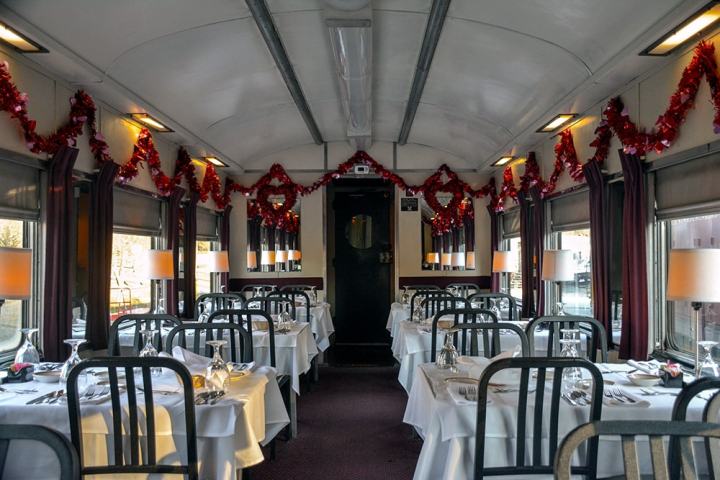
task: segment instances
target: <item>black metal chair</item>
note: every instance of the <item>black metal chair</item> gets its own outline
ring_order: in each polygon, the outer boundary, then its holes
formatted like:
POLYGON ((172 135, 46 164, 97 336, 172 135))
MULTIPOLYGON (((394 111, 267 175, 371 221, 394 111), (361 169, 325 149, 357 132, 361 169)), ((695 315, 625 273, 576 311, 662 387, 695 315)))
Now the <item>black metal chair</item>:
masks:
MULTIPOLYGON (((720 377, 706 377, 697 380, 684 387, 676 399, 673 408, 672 421, 688 422, 687 413, 690 402, 700 394, 707 391, 714 391, 712 395, 705 405, 702 416, 702 422, 720 423, 720 391, 715 392, 720 388, 720 377)), ((716 478, 716 474, 720 474, 720 450, 718 442, 714 442, 706 437, 705 442, 705 450, 709 473, 709 478, 716 478)), ((669 447, 671 455, 671 478, 679 478, 681 462, 679 457, 680 453, 676 440, 671 436, 669 447)))
POLYGON ((406 285, 402 288, 406 288, 409 290, 417 291, 424 290, 442 290, 439 286, 431 284, 416 284, 412 285, 406 285))
POLYGON ((80 478, 80 465, 77 451, 68 439, 57 431, 41 425, 21 424, 0 424, 0 477, 2 477, 5 467, 10 444, 13 440, 23 440, 39 442, 52 449, 59 461, 60 469, 58 479, 63 480, 75 480, 80 478))
POLYGON ((501 293, 477 293, 467 298, 470 303, 479 303, 483 309, 490 309, 492 306, 492 300, 501 300, 505 300, 509 302, 508 313, 508 321, 514 321, 519 320, 518 315, 518 307, 517 300, 509 294, 501 293))
POLYGON ((204 323, 184 324, 174 328, 168 334, 166 340, 166 351, 172 351, 173 346, 178 345, 197 354, 211 358, 213 354, 212 347, 206 343, 210 340, 228 340, 228 348, 224 349, 227 359, 233 362, 249 363, 253 361, 252 335, 241 324, 233 323, 210 322, 204 323), (186 337, 187 333, 192 335, 192 342, 189 348, 186 337))
POLYGON ((297 290, 304 291, 308 291, 313 289, 314 287, 312 285, 302 284, 287 284, 289 285, 282 286, 279 291, 297 290))
POLYGON ((593 362, 597 362, 597 348, 600 348, 601 354, 601 362, 607 363, 608 359, 607 338, 607 334, 603 325, 595 319, 590 317, 576 316, 544 316, 533 319, 526 327, 526 331, 530 345, 534 356, 535 344, 535 335, 537 330, 541 328, 548 328, 547 356, 551 357, 560 355, 560 343, 561 329, 578 329, 582 335, 586 336, 586 352, 589 359, 593 362))
POLYGON ((248 300, 245 305, 246 309, 253 310, 260 310, 264 311, 270 315, 275 315, 288 311, 294 320, 297 313, 295 303, 286 297, 280 296, 267 296, 265 297, 253 297, 248 300))
MULTIPOLYGON (((562 389, 562 373, 564 369, 577 367, 588 371, 592 377, 593 385, 590 391, 589 420, 594 421, 601 419, 603 391, 603 378, 598 368, 587 360, 575 358, 509 358, 495 361, 489 364, 480 377, 478 389, 478 408, 477 413, 474 479, 479 480, 487 476, 513 475, 522 478, 534 475, 548 475, 553 473, 552 461, 558 446, 560 405, 562 389), (488 390, 494 374, 507 369, 520 369, 520 379, 517 398, 517 422, 515 436, 516 444, 514 465, 493 467, 485 467, 485 452, 488 390), (549 408, 545 405, 547 369, 554 369, 549 408), (534 399, 531 433, 528 432, 527 417, 531 393, 534 399), (535 391, 530 393, 529 384, 531 370, 537 370, 535 391), (526 453, 530 449, 532 453, 530 465, 526 465, 526 453), (543 462, 543 448, 548 448, 548 462, 543 462), (547 439, 543 433, 548 432, 547 439)), ((571 468, 573 475, 584 475, 589 478, 595 477, 598 442, 596 438, 589 441, 585 461, 571 468)))
POLYGON ((78 452, 82 475, 151 474, 167 474, 184 475, 191 479, 198 479, 198 459, 194 396, 191 374, 184 365, 175 359, 163 357, 100 357, 86 360, 74 367, 70 372, 67 383, 67 398, 72 442, 78 452), (108 368, 111 405, 111 430, 114 464, 91 466, 84 465, 82 440, 83 436, 80 395, 78 388, 78 378, 86 369, 108 368), (153 382, 152 369, 165 368, 174 371, 182 386, 184 405, 184 430, 177 429, 177 440, 185 438, 187 453, 187 463, 180 465, 159 464, 156 454, 155 406, 153 396, 153 382), (142 380, 142 394, 144 398, 144 412, 140 411, 137 398, 138 388, 135 383, 135 369, 140 369, 142 380), (121 403, 118 375, 118 369, 124 370, 127 400, 126 406, 121 403), (127 411, 127 426, 123 427, 123 411, 127 411), (141 429, 139 418, 145 418, 145 428, 141 429), (144 448, 141 450, 141 430, 144 438, 144 448), (129 433, 129 438, 123 439, 124 433, 129 433), (129 452, 125 451, 124 445, 128 446, 129 452))
POLYGON ((434 294, 427 295, 420 303, 420 310, 423 314, 423 318, 431 318, 438 312, 444 310, 462 308, 470 308, 469 302, 465 299, 461 297, 457 297, 443 291, 439 291, 440 293, 436 295, 434 294))
POLYGON ((269 293, 266 298, 273 298, 277 297, 281 298, 285 298, 292 302, 295 307, 295 313, 292 314, 294 319, 299 320, 295 316, 298 308, 305 310, 305 322, 310 323, 311 308, 309 296, 303 290, 283 289, 280 290, 269 293))
MULTIPOLYGON (((615 420, 611 421, 595 421, 583 424, 576 428, 563 439, 554 461, 555 480, 570 480, 576 469, 570 466, 575 452, 583 442, 597 442, 599 436, 621 437, 624 476, 616 477, 630 480, 639 480, 647 477, 642 475, 639 468, 636 443, 637 437, 649 437, 653 473, 650 478, 696 480, 698 476, 695 465, 692 444, 693 437, 704 438, 707 442, 711 439, 720 439, 720 424, 699 422, 615 420), (678 442, 681 476, 671 476, 668 466, 664 440, 668 436, 678 442)), ((711 474, 708 478, 715 478, 711 474)))
POLYGON ((458 292, 456 295, 464 298, 468 298, 472 290, 476 294, 480 292, 480 288, 477 284, 471 283, 452 283, 447 286, 446 290, 449 291, 455 288, 458 292))
POLYGON ((108 355, 115 356, 119 356, 123 355, 123 347, 121 349, 120 334, 132 334, 133 338, 132 351, 127 355, 136 357, 143 347, 141 330, 157 330, 152 343, 159 352, 163 351, 162 333, 182 324, 180 320, 172 315, 162 314, 149 314, 130 314, 121 316, 111 323, 110 328, 108 342, 108 355))
POLYGON ((202 313, 211 313, 214 311, 224 309, 237 309, 235 302, 240 302, 242 306, 239 308, 243 308, 245 299, 241 294, 235 293, 208 293, 198 296, 195 305, 195 320, 199 319, 202 313), (210 312, 204 312, 207 302, 211 303, 210 312))
POLYGON ((480 352, 478 337, 482 335, 482 353, 484 357, 490 358, 502 352, 501 339, 501 331, 511 331, 519 337, 521 353, 523 357, 531 355, 527 337, 523 329, 515 324, 507 322, 498 322, 494 314, 485 310, 475 309, 457 309, 440 312, 433 320, 431 336, 431 361, 435 362, 437 347, 437 335, 438 323, 442 316, 450 315, 454 316, 453 333, 446 333, 453 335, 453 342, 460 355, 478 356, 480 352), (476 320, 483 317, 491 320, 476 320))

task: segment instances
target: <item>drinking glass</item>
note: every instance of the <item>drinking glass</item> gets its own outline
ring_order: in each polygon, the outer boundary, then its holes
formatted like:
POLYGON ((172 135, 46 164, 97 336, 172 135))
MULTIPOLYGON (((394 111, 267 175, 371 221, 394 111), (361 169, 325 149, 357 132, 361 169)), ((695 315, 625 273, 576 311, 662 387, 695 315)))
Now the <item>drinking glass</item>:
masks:
POLYGON ((265 296, 263 294, 264 291, 262 287, 254 287, 253 290, 253 296, 257 297, 261 297, 265 296))
MULTIPOLYGON (((580 343, 579 334, 579 330, 575 329, 562 329, 561 332, 562 337, 560 343, 562 347, 560 356, 566 358, 578 358, 578 346, 580 343)), ((582 379, 582 370, 578 367, 563 368, 562 379, 562 393, 567 394, 577 389, 575 384, 582 379)))
POLYGON ((716 377, 720 376, 720 370, 717 364, 712 357, 712 349, 719 343, 715 341, 706 340, 698 342, 698 345, 703 349, 703 357, 700 369, 700 376, 702 377, 711 376, 716 377))
MULTIPOLYGON (((137 356, 141 357, 158 357, 158 352, 153 343, 153 340, 157 330, 151 330, 147 329, 145 330, 141 330, 140 332, 142 336, 144 345, 142 349, 137 356)), ((151 370, 152 375, 158 376, 162 373, 162 369, 159 367, 153 367, 151 370)))
POLYGON ((32 341, 32 335, 39 330, 36 328, 22 328, 21 331, 23 335, 24 341, 16 353, 14 361, 16 363, 28 363, 36 365, 40 362, 40 356, 38 351, 32 341))
POLYGON ((67 360, 63 364, 60 375, 60 384, 64 391, 67 381, 70 371, 78 364, 83 360, 79 357, 78 349, 81 344, 86 343, 86 340, 82 339, 67 339, 63 342, 71 347, 71 353, 67 360))
POLYGON ((490 305, 491 303, 490 311, 494 313, 495 314, 498 321, 502 321, 502 314, 500 309, 497 304, 497 300, 494 298, 490 298, 490 305))
POLYGON ((423 320, 421 311, 422 297, 418 296, 416 296, 414 300, 413 315, 412 321, 420 323, 423 320))
POLYGON ((229 372, 225 361, 223 360, 221 351, 223 346, 227 344, 227 341, 223 340, 211 340, 206 342, 209 345, 213 346, 213 356, 211 362, 206 370, 205 383, 209 390, 215 392, 225 392, 229 379, 229 372))
POLYGON ((211 299, 207 298, 202 302, 202 307, 201 312, 198 318, 199 322, 203 323, 208 321, 213 309, 213 304, 211 299))
POLYGON ((308 293, 309 300, 311 306, 316 306, 318 302, 316 288, 315 286, 312 286, 310 291, 308 293))
POLYGON ((401 304, 404 305, 409 305, 410 301, 410 295, 407 286, 403 286, 403 291, 401 295, 401 304))
POLYGON ((454 372, 457 371, 457 365, 458 353, 454 345, 453 340, 454 334, 458 329, 452 328, 447 331, 443 346, 436 359, 436 366, 440 369, 449 369, 454 372))

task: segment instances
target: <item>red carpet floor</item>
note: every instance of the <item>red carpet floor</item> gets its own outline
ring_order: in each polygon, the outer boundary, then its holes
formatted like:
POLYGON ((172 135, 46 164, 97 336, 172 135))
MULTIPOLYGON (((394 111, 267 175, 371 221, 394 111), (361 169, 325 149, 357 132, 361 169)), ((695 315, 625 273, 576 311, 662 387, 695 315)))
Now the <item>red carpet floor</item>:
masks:
POLYGON ((298 405, 299 437, 289 442, 278 441, 276 459, 267 461, 251 469, 251 480, 302 480, 306 479, 349 480, 411 480, 421 447, 421 441, 413 437, 411 427, 402 423, 407 397, 397 380, 397 367, 351 367, 343 368, 329 367, 321 369, 320 384, 313 384, 313 390, 300 396, 298 405))

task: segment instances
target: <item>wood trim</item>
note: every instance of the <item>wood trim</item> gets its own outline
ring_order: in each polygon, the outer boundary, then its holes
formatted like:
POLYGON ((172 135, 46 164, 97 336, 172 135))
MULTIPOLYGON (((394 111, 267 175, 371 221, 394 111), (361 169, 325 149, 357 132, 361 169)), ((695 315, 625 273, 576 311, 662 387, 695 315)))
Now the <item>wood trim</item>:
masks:
POLYGON ((436 285, 439 287, 444 288, 453 283, 475 283, 482 289, 491 289, 491 276, 444 276, 427 276, 405 277, 399 277, 399 287, 423 284, 426 285, 436 285))

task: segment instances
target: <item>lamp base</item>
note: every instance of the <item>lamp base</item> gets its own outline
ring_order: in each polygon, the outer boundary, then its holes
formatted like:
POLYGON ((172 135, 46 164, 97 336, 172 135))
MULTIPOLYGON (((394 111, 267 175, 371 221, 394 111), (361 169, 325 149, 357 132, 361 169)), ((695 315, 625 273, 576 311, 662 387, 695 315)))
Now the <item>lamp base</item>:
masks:
POLYGON ((699 344, 701 340, 700 323, 700 310, 702 307, 702 303, 698 302, 692 302, 691 307, 693 308, 695 317, 694 321, 695 335, 695 378, 699 379, 701 375, 700 345, 699 344))
POLYGON ((564 303, 562 302, 557 302, 555 306, 554 313, 555 316, 565 316, 567 315, 564 310, 564 303))

